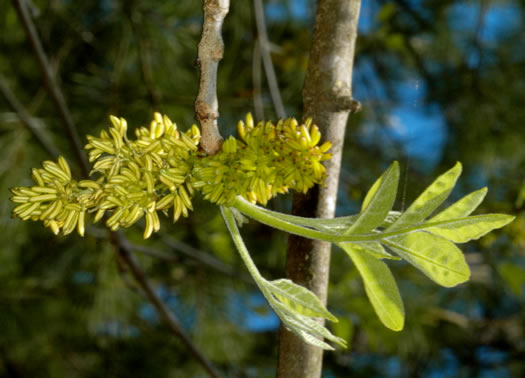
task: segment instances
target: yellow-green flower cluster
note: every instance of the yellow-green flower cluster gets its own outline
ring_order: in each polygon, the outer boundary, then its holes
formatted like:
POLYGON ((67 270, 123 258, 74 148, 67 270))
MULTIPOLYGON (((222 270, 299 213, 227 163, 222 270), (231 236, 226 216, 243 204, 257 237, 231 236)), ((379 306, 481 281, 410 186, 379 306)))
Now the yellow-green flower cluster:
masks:
POLYGON ((130 140, 127 136, 127 123, 125 119, 110 116, 112 125, 107 131, 103 130, 98 137, 88 136, 88 143, 84 148, 89 151, 89 161, 94 164, 91 173, 97 179, 76 181, 72 179, 70 168, 62 156, 57 162, 45 161, 42 169, 33 169, 34 187, 13 187, 11 200, 19 204, 13 211, 13 215, 23 220, 40 220, 55 233, 69 234, 76 228, 80 236, 84 234, 86 213, 94 213, 94 223, 106 216, 106 225, 113 230, 123 227, 129 227, 145 216, 144 238, 160 229, 159 211, 167 215, 173 207, 173 222, 193 210, 191 198, 196 190, 201 191, 205 199, 218 204, 231 204, 238 194, 253 202, 264 204, 278 193, 284 193, 291 189, 305 192, 316 183, 322 183, 325 177, 325 170, 321 162, 331 157, 327 152, 330 147, 329 141, 318 147, 321 136, 317 127, 308 120, 302 125, 292 118, 277 123, 261 122, 255 125, 250 114, 237 125, 241 139, 229 138, 223 143, 222 148, 216 155, 208 156, 198 150, 200 131, 195 125, 186 132, 180 132, 168 117, 156 113, 149 126, 135 129, 136 140, 130 140))
POLYGON ((101 174, 104 179, 102 200, 96 205, 97 211, 95 221, 101 219, 105 212, 109 210, 113 212, 105 224, 113 230, 123 227, 129 227, 145 215, 146 223, 144 237, 148 238, 152 232, 159 231, 160 223, 157 211, 163 211, 166 215, 173 206, 173 221, 178 220, 181 215, 186 217, 192 208, 191 197, 194 191, 190 182, 191 172, 190 156, 196 152, 200 137, 200 130, 195 126, 186 132, 179 132, 176 125, 166 116, 156 113, 149 127, 141 127, 135 130, 136 140, 132 141, 126 137, 127 123, 123 118, 110 117, 113 124, 108 133, 102 130, 99 138, 88 136, 89 143, 84 147, 89 151, 90 162, 95 161, 92 172, 101 174))
POLYGON ((72 179, 69 165, 63 157, 59 157, 58 162, 46 161, 42 163, 43 169, 32 169, 32 177, 36 185, 29 187, 15 187, 10 189, 13 194, 12 201, 19 204, 13 211, 13 215, 23 220, 40 220, 56 234, 62 230, 66 235, 77 229, 80 235, 84 235, 86 211, 94 206, 96 199, 94 187, 99 186, 96 182, 88 180, 77 181, 72 179))
POLYGON ((238 124, 238 130, 241 140, 230 137, 225 141, 221 152, 213 156, 204 157, 196 162, 193 171, 193 186, 200 189, 206 199, 219 204, 230 204, 236 195, 240 195, 254 203, 258 202, 264 205, 278 193, 286 193, 290 189, 305 192, 315 184, 321 184, 325 178, 325 169, 321 162, 332 157, 327 152, 331 146, 330 141, 318 146, 321 136, 319 129, 309 120, 300 125, 295 118, 282 119, 276 124, 269 122, 260 122, 255 126, 252 117, 249 113, 246 118, 246 123, 241 120, 238 124))

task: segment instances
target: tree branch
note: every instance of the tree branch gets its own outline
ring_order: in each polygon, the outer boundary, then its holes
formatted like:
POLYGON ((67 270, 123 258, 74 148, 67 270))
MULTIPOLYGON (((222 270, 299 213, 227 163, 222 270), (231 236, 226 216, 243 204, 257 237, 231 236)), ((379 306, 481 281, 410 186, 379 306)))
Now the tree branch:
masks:
POLYGON ((89 167, 85 156, 83 150, 77 130, 74 125, 61 90, 57 84, 46 55, 43 48, 35 26, 29 14, 24 0, 12 0, 26 33, 38 62, 46 87, 51 97, 64 124, 66 133, 72 146, 75 156, 81 167, 82 171, 86 177, 89 173, 89 167))
POLYGON ((219 114, 218 110, 217 87, 217 73, 219 62, 223 58, 224 44, 221 33, 222 24, 229 10, 230 0, 204 0, 203 8, 204 14, 203 27, 201 39, 198 46, 198 57, 197 62, 200 68, 201 73, 200 78, 199 91, 195 103, 195 108, 196 118, 199 122, 201 126, 202 137, 200 142, 202 147, 207 154, 214 155, 219 149, 223 139, 220 134, 217 121, 219 114))
POLYGON ((33 135, 47 153, 51 156, 56 159, 60 153, 57 148, 35 122, 23 105, 19 101, 13 92, 9 89, 3 76, 0 73, 0 92, 5 99, 7 103, 18 116, 20 120, 33 135))
POLYGON ((256 120, 264 120, 264 106, 261 94, 262 90, 261 79, 261 57, 260 44, 258 39, 256 39, 254 45, 252 57, 252 72, 253 94, 253 99, 255 112, 255 116, 256 120))
MULTIPOLYGON (((29 15, 25 6, 24 0, 12 0, 25 29, 34 51, 44 78, 46 86, 62 119, 71 144, 85 177, 89 175, 89 167, 85 158, 78 134, 71 117, 61 90, 55 80, 47 58, 43 49, 35 27, 29 15)), ((136 281, 144 291, 147 297, 164 319, 173 334, 181 339, 190 352, 199 362, 212 377, 220 377, 219 373, 213 365, 198 349, 184 332, 178 320, 156 293, 136 259, 122 241, 121 237, 117 233, 111 232, 111 239, 114 244, 119 255, 129 268, 136 281)))
POLYGON ((176 336, 180 338, 189 351, 199 362, 212 378, 221 376, 214 366, 202 353, 185 333, 180 322, 160 298, 155 291, 135 257, 126 246, 126 244, 117 233, 111 232, 111 238, 120 256, 129 268, 136 281, 144 291, 147 297, 166 322, 171 332, 176 336))
POLYGON ((264 16, 264 10, 262 0, 253 0, 256 23, 259 45, 264 67, 270 93, 276 114, 278 118, 284 119, 286 115, 279 88, 278 83, 269 49, 269 42, 266 27, 264 16))
MULTIPOLYGON (((54 78, 53 74, 34 25, 25 7, 24 0, 13 0, 13 3, 23 24, 36 56, 41 70, 44 77, 46 86, 63 121, 71 144, 85 176, 89 174, 89 167, 85 158, 80 142, 77 131, 73 123, 62 93, 54 78)), ((119 256, 127 265, 136 281, 143 290, 147 297, 164 319, 172 333, 181 339, 190 352, 199 362, 209 374, 212 378, 221 376, 213 365, 198 349, 184 332, 180 322, 159 297, 132 253, 131 253, 125 240, 116 233, 111 232, 111 239, 115 246, 119 256)), ((9 96, 5 96, 6 91, 1 90, 5 97, 9 99, 9 96)), ((25 121, 29 128, 29 124, 26 122, 29 118, 25 121)), ((52 155, 56 154, 49 151, 52 155)))
MULTIPOLYGON (((292 212, 295 215, 325 218, 334 217, 345 130, 349 114, 358 107, 351 97, 353 63, 360 5, 360 0, 318 0, 314 31, 307 74, 303 91, 304 117, 312 117, 314 123, 320 127, 324 137, 332 143, 332 159, 328 160, 326 165, 327 179, 323 188, 316 187, 305 195, 295 193, 292 212)), ((322 301, 326 303, 331 246, 328 242, 313 241, 291 235, 289 239, 287 255, 286 272, 289 278, 313 291, 322 301)), ((281 335, 279 356, 278 377, 287 378, 299 377, 312 378, 320 376, 322 365, 322 350, 307 344, 281 326, 281 335)))
POLYGON ((143 81, 149 96, 150 103, 154 111, 159 111, 160 95, 155 87, 150 52, 150 46, 151 42, 144 32, 144 27, 142 21, 142 16, 140 16, 140 20, 130 11, 127 15, 137 47, 139 62, 143 81))

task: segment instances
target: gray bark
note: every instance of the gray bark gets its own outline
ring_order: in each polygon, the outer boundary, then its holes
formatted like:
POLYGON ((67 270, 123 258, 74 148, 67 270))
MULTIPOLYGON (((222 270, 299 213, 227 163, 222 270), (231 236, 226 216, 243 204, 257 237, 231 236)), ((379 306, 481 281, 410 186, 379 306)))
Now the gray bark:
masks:
POLYGON ((207 154, 212 155, 216 153, 220 148, 223 139, 220 134, 217 120, 219 116, 218 108, 217 87, 217 73, 219 62, 222 59, 224 51, 224 44, 221 33, 222 25, 225 18, 229 10, 230 0, 204 0, 203 10, 204 14, 203 27, 201 39, 198 46, 198 62, 201 74, 198 94, 195 103, 195 109, 196 117, 199 122, 201 127, 202 137, 200 143, 201 146, 207 154))

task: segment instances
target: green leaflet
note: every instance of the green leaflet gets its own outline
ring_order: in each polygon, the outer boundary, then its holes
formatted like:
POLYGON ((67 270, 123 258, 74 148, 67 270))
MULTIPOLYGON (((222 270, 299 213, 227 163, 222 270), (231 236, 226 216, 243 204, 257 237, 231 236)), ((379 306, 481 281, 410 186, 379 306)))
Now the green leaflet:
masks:
POLYGON ((383 259, 383 258, 395 260, 400 260, 399 257, 394 256, 386 251, 380 243, 381 242, 374 241, 370 242, 358 242, 360 243, 342 242, 337 244, 346 251, 348 249, 352 249, 364 253, 368 254, 378 259, 383 259))
POLYGON ((360 273, 364 283, 367 295, 377 315, 384 325, 391 330, 398 331, 402 330, 404 326, 404 306, 395 280, 390 270, 386 264, 380 260, 355 248, 350 243, 345 243, 342 247, 352 260, 360 273))
MULTIPOLYGON (((322 342, 320 338, 315 337, 308 333, 304 331, 300 330, 290 330, 297 335, 309 344, 316 346, 325 350, 336 350, 328 344, 323 341, 322 342)), ((340 344, 343 348, 347 348, 347 346, 345 342, 344 346, 340 344)), ((289 330, 291 329, 286 328, 289 330)))
POLYGON ((267 281, 260 273, 254 263, 242 239, 235 218, 231 209, 221 205, 221 211, 227 227, 243 261, 258 286, 270 305, 281 319, 288 329, 295 333, 307 343, 329 350, 334 350, 330 345, 322 341, 323 337, 345 348, 347 342, 335 336, 323 326, 315 321, 311 316, 327 318, 331 320, 337 320, 325 307, 315 295, 304 288, 288 280, 279 280, 272 282, 267 281))
MULTIPOLYGON (((303 338, 303 340, 313 345, 320 346, 324 349, 334 350, 331 346, 321 341, 320 339, 324 338, 337 344, 344 348, 347 347, 346 341, 334 335, 323 326, 315 320, 311 318, 294 312, 291 309, 280 302, 276 301, 269 301, 270 305, 288 329, 303 338)), ((267 296, 271 294, 266 290, 262 291, 266 298, 267 296)))
MULTIPOLYGON (((363 212, 368 206, 374 195, 377 191, 383 179, 384 174, 378 178, 371 187, 365 196, 361 208, 361 212, 363 212)), ((398 162, 393 162, 396 163, 398 162)))
POLYGON ((374 184, 367 194, 363 203, 361 213, 359 217, 355 222, 344 234, 350 234, 365 233, 370 231, 381 225, 387 215, 392 208, 395 200, 399 178, 399 165, 395 161, 374 184))
POLYGON ((249 219, 243 215, 240 211, 234 208, 230 208, 234 217, 235 217, 238 226, 242 228, 243 225, 249 223, 249 219))
POLYGON ((426 231, 457 243, 463 243, 475 239, 477 239, 495 229, 503 227, 512 221, 516 217, 502 214, 487 214, 483 215, 473 216, 457 219, 452 219, 434 227, 425 228, 426 231))
POLYGON ((463 218, 469 216, 479 205, 485 197, 487 192, 487 188, 486 187, 471 193, 465 196, 461 199, 444 210, 437 215, 430 219, 429 218, 429 222, 437 222, 450 219, 463 218))
POLYGON ((401 215, 402 213, 398 211, 390 211, 384 220, 384 222, 379 226, 386 228, 390 226, 397 221, 397 220, 401 215))
POLYGON ((389 227, 386 231, 394 231, 408 226, 412 226, 422 221, 434 211, 449 195, 461 173, 461 164, 458 162, 453 168, 440 176, 421 194, 399 218, 393 225, 389 227))
POLYGON ((280 279, 273 281, 264 283, 265 288, 269 290, 278 300, 286 306, 292 309, 297 313, 302 315, 314 317, 321 317, 337 323, 337 318, 330 313, 316 295, 302 286, 296 284, 290 280, 286 279, 280 279))
POLYGON ((464 282, 468 280, 470 276, 470 270, 461 251, 451 242, 438 236, 421 231, 404 234, 383 239, 382 243, 387 246, 397 254, 411 264, 420 270, 426 275, 440 285, 447 287, 451 287, 464 282))

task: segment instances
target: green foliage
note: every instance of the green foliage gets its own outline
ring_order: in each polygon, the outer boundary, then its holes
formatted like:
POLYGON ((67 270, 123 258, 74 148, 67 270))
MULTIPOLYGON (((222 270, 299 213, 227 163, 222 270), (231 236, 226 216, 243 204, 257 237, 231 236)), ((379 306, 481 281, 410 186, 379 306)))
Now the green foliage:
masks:
MULTIPOLYGON (((457 164, 430 184, 407 210, 389 219, 395 199, 399 178, 399 166, 395 161, 374 184, 365 197, 361 212, 357 217, 344 217, 327 222, 322 220, 307 220, 262 209, 239 198, 234 204, 237 209, 255 219, 285 231, 314 239, 330 241, 340 246, 354 262, 364 282, 366 293, 377 315, 384 325, 390 329, 400 331, 404 326, 404 307, 394 278, 388 266, 382 260, 396 258, 384 250, 384 246, 415 267, 441 286, 452 287, 469 280, 470 271, 462 252, 452 242, 462 242, 477 238, 494 229, 500 228, 514 220, 513 216, 498 214, 468 216, 477 206, 485 194, 485 189, 472 193, 439 214, 436 222, 424 220, 449 196, 461 171, 461 164, 457 164), (455 219, 458 215, 463 217, 455 219)), ((282 300, 276 312, 283 318, 282 309, 287 308, 290 312, 302 308, 301 315, 316 316, 310 311, 304 311, 305 306, 282 300)), ((308 335, 301 333, 304 329, 294 323, 286 325, 307 342, 321 346, 308 335)), ((310 295, 303 294, 304 299, 308 298, 314 303, 310 295)), ((236 237, 240 238, 238 230, 234 229, 236 237)), ((233 236, 232 227, 228 227, 233 236)), ((262 291, 267 290, 260 285, 262 291)), ((305 326, 304 320, 300 325, 305 326)))
POLYGON ((269 291, 285 306, 302 315, 313 317, 321 317, 333 321, 337 321, 337 318, 331 314, 314 294, 303 287, 298 285, 287 279, 280 279, 271 282, 264 287, 269 291))
POLYGON ((396 161, 374 184, 364 199, 361 212, 353 225, 349 227, 345 233, 350 234, 366 233, 381 225, 392 208, 396 197, 397 187, 399 179, 399 169, 396 161))
POLYGON ((438 206, 442 204, 449 195, 453 188, 461 172, 462 167, 460 163, 457 163, 454 167, 436 179, 410 206, 386 231, 393 231, 401 228, 419 223, 433 212, 438 206))
POLYGON ((288 329, 296 334, 308 343, 329 350, 334 350, 330 345, 322 341, 323 337, 345 348, 346 342, 330 333, 327 329, 315 321, 314 317, 319 317, 334 321, 338 321, 325 307, 317 297, 307 289, 287 280, 268 281, 262 277, 252 260, 239 232, 236 221, 231 209, 223 206, 221 210, 229 231, 240 254, 250 273, 270 305, 288 329))
POLYGON ((354 247, 352 243, 342 243, 340 245, 350 257, 359 271, 364 282, 366 293, 377 315, 385 326, 394 331, 399 331, 403 329, 405 317, 404 306, 399 291, 392 273, 386 264, 381 260, 381 256, 374 255, 361 248, 359 244, 354 247))
POLYGON ((446 287, 453 287, 468 280, 470 276, 470 271, 462 252, 452 243, 445 239, 423 232, 411 232, 386 239, 383 243, 401 257, 417 268, 434 281, 439 284, 446 287))

